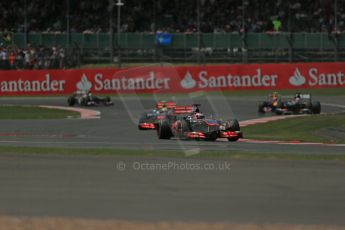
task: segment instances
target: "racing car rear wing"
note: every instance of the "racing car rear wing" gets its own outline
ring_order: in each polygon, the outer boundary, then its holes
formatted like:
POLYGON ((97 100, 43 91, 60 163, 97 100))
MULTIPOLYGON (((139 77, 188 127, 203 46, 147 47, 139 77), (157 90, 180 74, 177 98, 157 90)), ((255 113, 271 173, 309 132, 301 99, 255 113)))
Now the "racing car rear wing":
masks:
MULTIPOLYGON (((311 94, 301 94, 298 96, 302 99, 311 99, 311 94)), ((294 98, 297 96, 295 95, 285 95, 283 96, 284 100, 286 98, 294 98)))
POLYGON ((85 90, 78 90, 74 91, 74 94, 79 95, 83 95, 88 93, 91 91, 85 90))
POLYGON ((310 99, 311 97, 311 95, 309 94, 300 94, 300 98, 303 99, 310 99))
POLYGON ((174 109, 175 113, 178 114, 191 114, 194 110, 193 106, 176 106, 174 109))
POLYGON ((168 102, 161 101, 157 102, 156 107, 158 109, 166 108, 168 109, 172 109, 176 107, 176 102, 171 102, 173 101, 168 102))

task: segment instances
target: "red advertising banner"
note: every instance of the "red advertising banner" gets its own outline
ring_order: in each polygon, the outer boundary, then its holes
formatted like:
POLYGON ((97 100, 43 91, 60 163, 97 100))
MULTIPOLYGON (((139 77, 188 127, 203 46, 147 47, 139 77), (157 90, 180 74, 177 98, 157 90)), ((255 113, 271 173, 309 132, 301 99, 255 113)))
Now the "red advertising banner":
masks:
POLYGON ((64 70, 28 70, 0 71, 0 96, 47 95, 53 95, 70 94, 77 90, 89 90, 95 93, 105 94, 128 93, 169 93, 182 92, 232 90, 251 90, 266 89, 270 90, 291 89, 330 88, 334 88, 345 87, 345 63, 298 63, 294 64, 261 64, 196 66, 170 67, 154 67, 150 66, 124 69, 86 69, 64 70))

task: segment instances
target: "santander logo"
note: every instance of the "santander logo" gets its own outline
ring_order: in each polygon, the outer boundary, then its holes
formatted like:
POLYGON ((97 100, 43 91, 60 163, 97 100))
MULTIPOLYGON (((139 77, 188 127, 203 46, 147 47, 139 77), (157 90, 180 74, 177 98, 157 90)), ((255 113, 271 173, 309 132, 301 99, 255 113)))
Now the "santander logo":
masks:
POLYGON ((300 69, 296 67, 294 75, 289 78, 289 83, 293 86, 301 86, 305 85, 310 86, 340 86, 345 85, 345 77, 344 73, 340 71, 336 72, 327 72, 321 71, 317 68, 313 68, 303 70, 306 74, 305 76, 301 74, 300 69))
POLYGON ((299 69, 297 68, 296 68, 293 76, 290 77, 289 82, 291 85, 296 86, 301 86, 305 84, 306 82, 306 78, 301 74, 299 69))
POLYGON ((77 84, 77 89, 80 91, 89 91, 91 88, 92 87, 92 83, 90 82, 85 74, 84 73, 81 79, 77 84))
POLYGON ((193 78, 190 72, 188 71, 185 76, 183 80, 180 83, 182 88, 186 89, 190 89, 195 87, 196 86, 196 82, 193 78))

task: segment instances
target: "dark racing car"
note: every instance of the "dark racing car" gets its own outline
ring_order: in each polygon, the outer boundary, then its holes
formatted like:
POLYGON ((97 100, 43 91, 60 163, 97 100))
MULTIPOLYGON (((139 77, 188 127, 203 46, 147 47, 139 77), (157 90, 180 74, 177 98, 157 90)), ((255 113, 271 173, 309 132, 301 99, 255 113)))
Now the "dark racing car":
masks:
POLYGON ((280 102, 274 112, 278 115, 301 114, 320 114, 321 110, 321 103, 318 101, 312 101, 312 98, 310 94, 303 94, 297 93, 294 97, 293 99, 288 100, 284 100, 280 102))
POLYGON ((281 96, 277 93, 279 92, 273 92, 272 94, 268 95, 267 100, 264 101, 259 104, 258 108, 258 112, 261 113, 271 112, 275 112, 277 107, 279 106, 282 100, 281 96))
POLYGON ((169 139, 173 137, 183 139, 190 139, 199 140, 214 141, 218 138, 226 138, 230 141, 237 141, 238 139, 243 137, 238 121, 236 119, 232 119, 225 121, 220 120, 222 119, 207 118, 200 112, 197 104, 192 106, 177 106, 172 110, 170 112, 165 119, 160 120, 157 127, 157 134, 159 139, 169 139))
POLYGON ((310 94, 304 94, 298 93, 291 99, 282 98, 277 92, 272 93, 274 94, 269 95, 267 100, 259 104, 258 111, 260 113, 273 112, 278 115, 301 114, 319 114, 321 111, 321 103, 318 101, 312 101, 312 98, 310 94))
POLYGON ((107 97, 101 97, 93 95, 92 93, 88 91, 88 92, 81 91, 77 91, 71 96, 69 96, 67 101, 69 106, 79 105, 84 106, 89 106, 104 105, 106 106, 113 105, 113 103, 110 97, 106 96, 107 97))
POLYGON ((176 102, 170 102, 160 101, 156 104, 155 109, 141 115, 139 119, 138 125, 138 129, 141 130, 151 130, 156 129, 159 120, 165 119, 167 115, 170 110, 175 108, 176 106, 176 102))

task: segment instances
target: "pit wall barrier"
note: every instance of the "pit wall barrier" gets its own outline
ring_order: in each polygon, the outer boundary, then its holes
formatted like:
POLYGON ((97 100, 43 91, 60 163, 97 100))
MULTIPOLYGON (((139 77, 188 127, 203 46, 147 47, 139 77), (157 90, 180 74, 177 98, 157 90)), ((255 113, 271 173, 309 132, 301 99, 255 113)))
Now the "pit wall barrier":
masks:
POLYGON ((102 69, 45 70, 24 70, 0 71, 0 96, 54 95, 64 95, 71 94, 77 90, 89 90, 94 93, 105 94, 132 93, 172 93, 206 91, 258 90, 304 89, 321 88, 341 88, 345 87, 345 63, 297 63, 293 64, 250 64, 228 65, 220 65, 168 67, 157 67, 150 66, 121 69, 106 68, 102 69))

